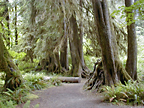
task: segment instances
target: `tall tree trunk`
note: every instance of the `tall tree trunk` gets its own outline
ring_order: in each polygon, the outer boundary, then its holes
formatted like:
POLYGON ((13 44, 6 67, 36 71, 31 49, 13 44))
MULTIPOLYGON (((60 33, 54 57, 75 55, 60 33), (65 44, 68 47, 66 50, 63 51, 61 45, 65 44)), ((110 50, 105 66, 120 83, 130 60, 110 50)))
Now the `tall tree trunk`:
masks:
POLYGON ((111 38, 112 34, 111 33, 111 29, 109 20, 109 16, 106 0, 102 0, 102 2, 99 0, 93 0, 94 9, 95 21, 97 26, 99 42, 101 47, 102 53, 102 57, 105 75, 105 80, 108 85, 110 85, 114 84, 118 82, 118 78, 116 72, 115 62, 114 55, 111 42, 111 38))
MULTIPOLYGON (((62 44, 61 51, 60 51, 60 62, 61 62, 61 66, 67 70, 69 69, 69 63, 68 63, 68 38, 67 38, 68 33, 67 33, 67 29, 66 28, 67 28, 66 19, 64 14, 64 23, 63 23, 63 28, 64 28, 64 35, 63 35, 63 45, 62 44)), ((65 14, 65 13, 64 13, 65 14)))
POLYGON ((60 58, 61 66, 67 70, 69 69, 69 66, 68 63, 69 65, 68 60, 68 41, 67 37, 68 36, 64 37, 64 41, 60 52, 60 58))
POLYGON ((25 59, 30 59, 30 60, 33 64, 34 52, 35 44, 36 40, 34 35, 35 31, 35 26, 34 28, 35 24, 36 10, 36 8, 34 4, 35 2, 35 0, 31 0, 30 3, 31 9, 31 13, 29 21, 30 25, 29 29, 30 31, 28 32, 32 32, 27 38, 28 42, 28 46, 30 46, 29 50, 28 48, 26 52, 27 55, 26 56, 27 58, 25 59))
POLYGON ((7 27, 8 31, 7 29, 8 33, 7 31, 7 45, 10 50, 10 24, 9 19, 10 21, 9 14, 9 9, 8 8, 9 0, 6 0, 6 7, 5 11, 6 15, 7 27))
POLYGON ((17 26, 17 4, 15 2, 15 45, 18 45, 18 39, 17 26))
MULTIPOLYGON (((81 20, 80 25, 80 33, 79 38, 80 42, 79 47, 79 53, 81 61, 82 67, 85 67, 84 57, 83 52, 83 25, 81 20)), ((80 7, 81 16, 82 18, 82 4, 83 0, 80 0, 80 5, 81 9, 80 7)))
MULTIPOLYGON (((129 74, 132 78, 132 79, 137 80, 137 43, 136 36, 135 23, 133 22, 131 25, 130 22, 134 21, 134 20, 135 16, 133 10, 130 11, 128 11, 126 12, 127 16, 127 17, 128 21, 127 19, 128 26, 127 24, 128 39, 128 49, 127 53, 128 51, 127 58, 128 56, 126 64, 126 69, 129 74), (130 19, 130 17, 128 17, 128 14, 133 14, 130 19)), ((126 7, 130 7, 133 3, 133 0, 125 0, 125 5, 126 7)))
POLYGON ((72 32, 70 38, 69 36, 70 50, 72 60, 72 64, 71 75, 76 76, 80 76, 81 74, 81 63, 80 62, 81 58, 80 60, 79 49, 79 44, 80 40, 79 42, 78 28, 77 24, 76 19, 74 16, 73 14, 70 19, 71 31, 72 32))
MULTIPOLYGON (((90 72, 90 71, 86 65, 84 60, 83 47, 83 34, 84 36, 83 29, 83 24, 81 20, 80 25, 80 29, 79 27, 80 32, 79 37, 79 44, 78 48, 80 59, 82 70, 82 74, 81 72, 82 76, 83 77, 87 77, 87 76, 90 72)), ((79 6, 80 4, 80 8, 81 18, 82 16, 82 8, 83 0, 80 0, 79 6)))
POLYGON ((6 91, 6 88, 8 88, 12 90, 13 90, 21 85, 23 81, 22 76, 21 77, 20 72, 16 65, 14 64, 12 60, 10 55, 9 55, 8 51, 5 46, 3 41, 2 38, 1 33, 0 36, 0 47, 1 45, 0 50, 0 71, 2 71, 6 73, 5 83, 4 87, 6 91))
POLYGON ((102 56, 102 63, 101 61, 97 61, 97 62, 95 65, 95 67, 93 73, 85 84, 86 89, 95 89, 104 84, 108 85, 112 85, 118 83, 116 82, 120 81, 123 83, 128 80, 132 80, 128 73, 126 71, 123 67, 121 62, 119 58, 119 56, 117 44, 115 35, 113 27, 111 22, 110 22, 108 10, 106 0, 101 0, 103 1, 97 0, 92 0, 94 13, 94 16, 97 29, 96 31, 98 36, 98 40, 100 44, 102 56))

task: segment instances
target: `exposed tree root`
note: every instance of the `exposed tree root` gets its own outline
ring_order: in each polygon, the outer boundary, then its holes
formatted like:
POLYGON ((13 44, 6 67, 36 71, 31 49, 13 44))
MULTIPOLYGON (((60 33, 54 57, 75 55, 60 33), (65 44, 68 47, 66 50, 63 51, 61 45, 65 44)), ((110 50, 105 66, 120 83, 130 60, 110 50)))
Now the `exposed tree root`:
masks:
POLYGON ((92 73, 90 73, 90 76, 86 83, 85 82, 84 89, 89 90, 93 90, 91 89, 95 90, 98 90, 99 86, 106 84, 105 83, 105 82, 104 78, 105 80, 104 76, 104 72, 102 66, 102 60, 98 59, 94 66, 94 69, 92 73))
POLYGON ((83 68, 81 73, 81 77, 84 78, 88 78, 89 77, 91 72, 90 71, 88 68, 83 68))
MULTIPOLYGON (((87 81, 84 86, 84 89, 87 90, 95 90, 97 91, 101 85, 105 85, 106 84, 105 80, 105 76, 103 68, 102 60, 98 59, 94 66, 93 72, 89 74, 89 77, 87 81)), ((118 67, 117 66, 117 70, 120 70, 116 73, 119 75, 119 79, 123 85, 124 83, 125 85, 125 81, 131 80, 132 82, 133 80, 126 71, 127 70, 123 69, 122 64, 118 67)))

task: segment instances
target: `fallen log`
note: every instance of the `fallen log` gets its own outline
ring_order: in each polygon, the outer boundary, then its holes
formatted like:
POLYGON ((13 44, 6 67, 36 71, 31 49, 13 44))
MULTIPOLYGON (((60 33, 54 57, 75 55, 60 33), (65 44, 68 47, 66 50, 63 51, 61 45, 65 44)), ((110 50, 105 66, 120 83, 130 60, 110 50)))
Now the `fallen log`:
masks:
MULTIPOLYGON (((80 83, 81 82, 81 78, 79 77, 57 77, 54 79, 57 79, 61 81, 61 82, 70 83, 80 83)), ((44 76, 43 79, 47 81, 51 79, 51 78, 55 78, 54 77, 50 77, 44 76)))

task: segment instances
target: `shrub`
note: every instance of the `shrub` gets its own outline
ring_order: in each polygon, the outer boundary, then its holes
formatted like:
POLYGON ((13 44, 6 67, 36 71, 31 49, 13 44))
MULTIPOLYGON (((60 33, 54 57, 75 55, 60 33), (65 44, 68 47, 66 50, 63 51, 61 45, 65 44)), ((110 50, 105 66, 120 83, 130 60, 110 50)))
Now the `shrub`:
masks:
POLYGON ((10 55, 15 59, 20 60, 22 60, 26 55, 26 53, 24 52, 17 53, 17 52, 9 50, 10 55))
POLYGON ((13 91, 7 88, 7 91, 2 93, 6 95, 10 98, 6 98, 12 100, 14 101, 12 102, 15 102, 19 104, 22 103, 24 103, 25 99, 24 101, 23 98, 26 94, 27 90, 22 88, 19 88, 13 91))
POLYGON ((27 82, 25 82, 28 87, 30 87, 31 90, 39 90, 47 86, 47 82, 43 80, 43 78, 44 74, 42 73, 35 73, 37 74, 31 73, 27 73, 24 75, 23 76, 26 81, 27 82))
POLYGON ((21 61, 18 66, 18 67, 21 71, 24 70, 25 72, 29 72, 35 69, 35 68, 37 64, 36 63, 32 63, 24 61, 21 61))
MULTIPOLYGON (((11 101, 6 101, 5 103, 1 102, 0 103, 0 108, 16 108, 16 105, 12 102, 14 101, 9 100, 11 101)), ((23 108, 30 108, 30 101, 28 101, 24 104, 23 108)), ((39 108, 39 104, 37 104, 33 107, 35 108, 39 108)))
POLYGON ((60 86, 62 82, 58 79, 55 77, 53 78, 52 78, 49 80, 50 84, 56 86, 60 86))
POLYGON ((127 103, 140 104, 144 104, 143 99, 144 101, 144 85, 140 83, 128 81, 128 82, 124 84, 126 85, 120 84, 122 83, 117 84, 117 86, 116 87, 112 86, 111 87, 109 86, 105 86, 102 88, 104 91, 105 100, 112 102, 119 102, 119 101, 127 103))

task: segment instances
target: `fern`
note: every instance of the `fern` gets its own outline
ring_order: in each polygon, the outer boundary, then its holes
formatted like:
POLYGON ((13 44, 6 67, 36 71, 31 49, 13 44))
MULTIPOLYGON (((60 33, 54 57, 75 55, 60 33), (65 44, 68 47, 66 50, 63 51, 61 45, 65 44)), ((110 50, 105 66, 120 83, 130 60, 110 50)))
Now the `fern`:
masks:
POLYGON ((126 85, 124 85, 120 83, 115 86, 117 87, 111 86, 112 87, 106 86, 105 86, 102 88, 104 91, 105 100, 112 102, 117 102, 121 101, 129 103, 138 104, 143 104, 144 94, 144 85, 140 83, 137 83, 135 80, 134 82, 128 81, 128 82, 124 84, 126 85))

